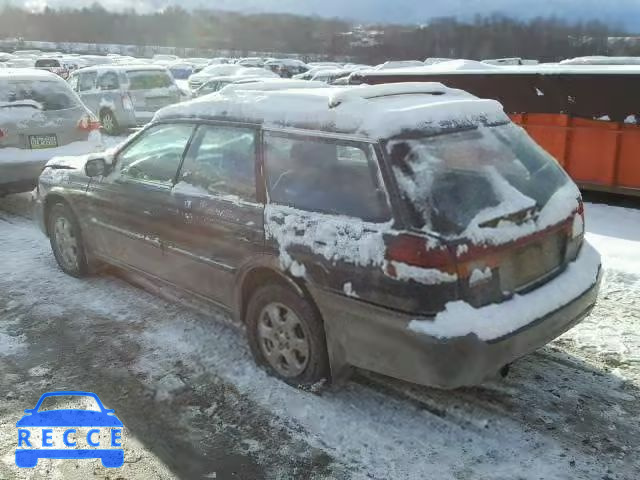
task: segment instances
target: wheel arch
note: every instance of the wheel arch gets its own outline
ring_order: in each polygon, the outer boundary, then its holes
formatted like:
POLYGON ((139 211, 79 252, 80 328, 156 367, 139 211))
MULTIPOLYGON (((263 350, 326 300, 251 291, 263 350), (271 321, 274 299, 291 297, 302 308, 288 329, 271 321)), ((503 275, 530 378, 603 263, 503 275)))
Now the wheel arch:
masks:
POLYGON ((313 297, 303 282, 288 275, 280 270, 269 265, 256 265, 244 271, 240 278, 236 294, 236 306, 235 311, 238 322, 244 324, 245 320, 248 302, 255 291, 265 284, 278 284, 290 289, 302 297, 309 301, 318 314, 319 319, 323 319, 313 297))
POLYGON ((77 215, 75 211, 68 200, 62 195, 54 192, 47 195, 44 200, 43 205, 43 218, 46 236, 50 236, 49 225, 49 215, 52 207, 59 203, 63 204, 69 208, 74 215, 77 219, 77 215))

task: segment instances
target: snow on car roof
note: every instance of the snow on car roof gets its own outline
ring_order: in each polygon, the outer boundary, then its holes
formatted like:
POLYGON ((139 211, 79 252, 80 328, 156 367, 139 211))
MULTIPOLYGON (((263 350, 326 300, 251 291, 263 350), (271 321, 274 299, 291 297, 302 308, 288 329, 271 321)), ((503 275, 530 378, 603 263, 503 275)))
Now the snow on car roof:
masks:
POLYGON ((560 61, 560 65, 640 65, 640 57, 602 56, 584 56, 582 57, 577 57, 560 61))
POLYGON ((357 134, 376 139, 387 138, 407 130, 441 130, 454 128, 458 124, 486 122, 496 123, 509 121, 501 105, 493 100, 482 100, 462 90, 450 89, 439 83, 403 83, 371 86, 354 86, 304 89, 282 89, 271 91, 231 90, 198 98, 187 102, 166 107, 157 112, 154 121, 179 118, 222 118, 281 127, 289 127, 357 134))
POLYGON ((508 66, 494 65, 468 60, 452 60, 422 67, 398 68, 383 70, 371 70, 360 72, 364 75, 371 74, 377 76, 402 76, 450 74, 550 74, 640 74, 640 65, 604 65, 582 64, 563 64, 553 63, 547 64, 508 66))
MULTIPOLYGON (((240 80, 236 80, 221 89, 222 92, 227 93, 233 90, 269 91, 275 90, 298 89, 304 89, 325 88, 328 86, 324 82, 300 80, 295 80, 280 78, 272 78, 250 77, 240 80)), ((228 79, 231 77, 225 77, 228 79)))
POLYGON ((7 68, 0 71, 0 80, 18 80, 22 81, 39 80, 48 80, 66 82, 57 75, 46 70, 25 68, 7 68))
POLYGON ((113 71, 113 70, 120 71, 125 71, 134 70, 138 71, 142 70, 157 71, 165 71, 168 69, 165 66, 156 64, 147 64, 141 63, 139 64, 133 63, 129 64, 108 64, 98 65, 87 67, 77 70, 78 72, 95 71, 102 71, 106 70, 113 71))

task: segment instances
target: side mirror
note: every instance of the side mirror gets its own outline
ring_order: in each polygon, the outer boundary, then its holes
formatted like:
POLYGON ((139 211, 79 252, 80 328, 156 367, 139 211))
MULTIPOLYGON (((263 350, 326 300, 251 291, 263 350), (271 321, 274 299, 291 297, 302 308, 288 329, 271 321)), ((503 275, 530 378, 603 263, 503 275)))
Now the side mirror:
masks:
POLYGON ((93 177, 102 176, 107 173, 107 166, 106 162, 104 158, 92 158, 87 160, 85 166, 85 172, 88 177, 93 177))

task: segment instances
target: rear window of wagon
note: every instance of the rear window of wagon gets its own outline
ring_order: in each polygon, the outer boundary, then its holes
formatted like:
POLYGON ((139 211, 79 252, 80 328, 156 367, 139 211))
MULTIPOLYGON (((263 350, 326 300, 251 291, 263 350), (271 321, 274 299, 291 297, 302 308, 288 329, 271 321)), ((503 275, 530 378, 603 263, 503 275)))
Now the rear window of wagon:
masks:
POLYGON ((10 104, 25 101, 29 101, 36 102, 45 111, 51 111, 62 110, 72 108, 77 106, 78 102, 69 86, 62 82, 45 80, 19 80, 21 81, 0 82, 0 103, 10 104))

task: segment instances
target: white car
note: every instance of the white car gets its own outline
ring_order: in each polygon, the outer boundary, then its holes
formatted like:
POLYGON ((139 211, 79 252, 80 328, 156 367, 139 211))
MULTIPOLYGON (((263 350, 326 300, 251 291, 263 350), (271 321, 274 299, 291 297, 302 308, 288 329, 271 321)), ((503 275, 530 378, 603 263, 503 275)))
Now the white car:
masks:
POLYGON ((214 65, 210 65, 199 72, 190 76, 188 81, 189 83, 189 88, 194 91, 201 87, 206 82, 213 78, 225 76, 233 76, 245 68, 245 67, 236 64, 232 65, 228 64, 218 64, 214 65))

